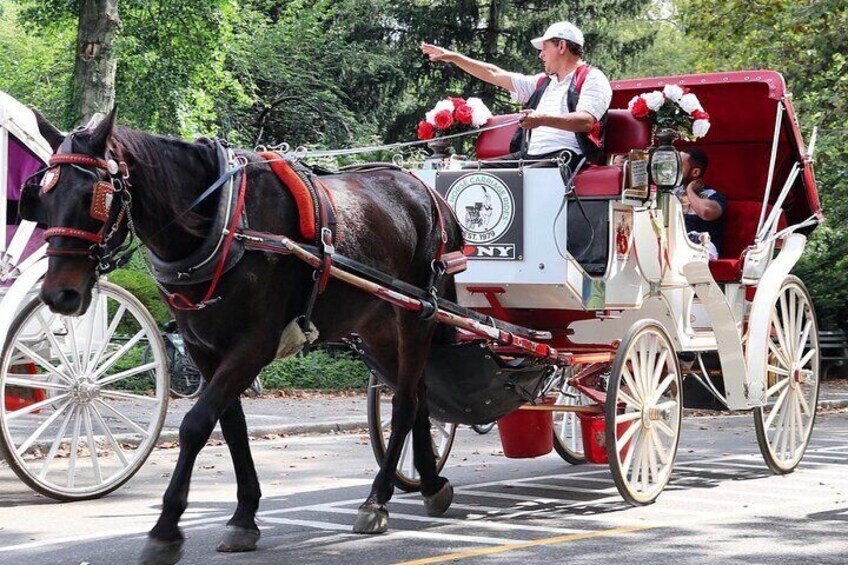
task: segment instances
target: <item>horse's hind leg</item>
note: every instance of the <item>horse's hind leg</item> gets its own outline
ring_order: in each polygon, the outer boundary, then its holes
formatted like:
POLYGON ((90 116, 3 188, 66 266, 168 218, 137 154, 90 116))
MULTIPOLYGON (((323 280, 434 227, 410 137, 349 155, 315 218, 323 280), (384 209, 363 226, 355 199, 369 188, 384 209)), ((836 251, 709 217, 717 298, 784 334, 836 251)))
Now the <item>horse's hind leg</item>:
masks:
POLYGON ((368 498, 360 507, 354 526, 354 532, 372 534, 385 532, 388 528, 388 512, 386 505, 393 493, 393 478, 405 439, 412 429, 417 416, 419 403, 419 383, 422 378, 434 327, 432 323, 423 322, 414 315, 403 313, 399 317, 400 330, 398 336, 398 377, 396 391, 394 395, 390 436, 384 457, 368 498))
POLYGON ((221 428, 229 449, 233 463, 238 485, 237 496, 238 501, 236 510, 227 525, 227 529, 216 549, 222 552, 241 552, 255 550, 260 534, 255 518, 261 496, 261 491, 250 449, 247 426, 240 398, 236 398, 220 417, 221 428))
POLYGON ((429 410, 426 400, 426 386, 423 379, 419 383, 418 408, 412 432, 413 436, 413 453, 415 466, 421 478, 421 492, 425 500, 425 506, 429 516, 440 516, 448 510, 453 498, 453 490, 448 480, 438 475, 436 468, 436 458, 433 447, 429 410))

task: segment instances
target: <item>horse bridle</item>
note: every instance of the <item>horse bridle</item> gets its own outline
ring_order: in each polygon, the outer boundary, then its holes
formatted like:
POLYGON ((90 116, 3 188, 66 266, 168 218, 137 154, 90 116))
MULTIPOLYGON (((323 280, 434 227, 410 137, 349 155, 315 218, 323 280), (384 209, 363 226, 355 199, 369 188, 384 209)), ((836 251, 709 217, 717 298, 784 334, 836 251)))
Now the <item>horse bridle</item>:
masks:
POLYGON ((104 159, 76 153, 57 153, 48 160, 48 168, 40 184, 41 192, 45 194, 53 190, 59 179, 61 165, 73 165, 106 171, 110 180, 97 180, 94 184, 92 201, 89 213, 92 218, 102 223, 101 229, 97 232, 62 226, 51 227, 45 231, 44 237, 49 243, 50 238, 61 237, 83 241, 91 245, 84 247, 55 247, 49 244, 46 252, 47 256, 86 256, 92 259, 99 274, 105 274, 127 263, 132 253, 131 242, 133 238, 132 220, 130 215, 131 203, 129 172, 126 162, 108 149, 104 159), (116 244, 112 243, 123 223, 128 223, 129 242, 124 238, 116 244), (121 199, 121 207, 117 214, 112 213, 114 200, 116 195, 121 199))

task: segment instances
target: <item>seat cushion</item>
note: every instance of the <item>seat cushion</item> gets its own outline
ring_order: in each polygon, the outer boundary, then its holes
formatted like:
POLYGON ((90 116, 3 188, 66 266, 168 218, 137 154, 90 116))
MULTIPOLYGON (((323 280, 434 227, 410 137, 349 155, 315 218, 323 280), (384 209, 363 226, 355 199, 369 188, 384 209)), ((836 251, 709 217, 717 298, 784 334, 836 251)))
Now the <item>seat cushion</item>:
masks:
POLYGON ((716 282, 735 282, 741 279, 743 263, 742 259, 737 258, 735 259, 721 259, 709 261, 709 267, 713 277, 716 282))
MULTIPOLYGON (((479 134, 476 143, 476 155, 478 160, 484 160, 502 156, 510 153, 509 148, 513 134, 519 127, 517 123, 512 125, 485 131, 479 134)), ((518 118, 520 114, 516 114, 501 115, 495 116, 486 123, 486 127, 502 124, 518 118)))
POLYGON ((591 166, 580 171, 574 178, 575 189, 579 197, 613 197, 617 196, 621 193, 622 177, 622 168, 618 166, 591 166))

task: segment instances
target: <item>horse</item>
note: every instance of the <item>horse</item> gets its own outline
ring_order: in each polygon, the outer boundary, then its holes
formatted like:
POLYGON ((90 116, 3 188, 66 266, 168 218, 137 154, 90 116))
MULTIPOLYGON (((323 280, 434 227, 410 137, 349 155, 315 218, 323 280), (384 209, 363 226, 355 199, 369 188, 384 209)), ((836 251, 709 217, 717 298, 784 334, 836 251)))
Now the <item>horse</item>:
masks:
MULTIPOLYGON (((200 195, 220 178, 220 151, 215 140, 200 138, 192 142, 154 135, 115 125, 115 108, 102 120, 64 135, 39 114, 39 129, 55 152, 39 190, 27 192, 20 213, 47 224, 49 263, 39 296, 52 311, 64 315, 81 315, 91 303, 92 290, 107 257, 133 234, 148 247, 150 259, 176 263, 204 245, 219 205, 214 196, 196 203, 200 195), (101 235, 100 245, 91 245, 93 234, 101 235), (127 206, 104 206, 121 200, 127 206)), ((220 277, 215 291, 220 300, 203 303, 210 282, 160 283, 161 296, 167 298, 189 353, 208 384, 179 427, 179 457, 164 496, 161 514, 148 535, 140 560, 146 563, 175 563, 181 558, 184 539, 178 522, 185 511, 194 461, 219 421, 231 455, 237 480, 237 506, 216 549, 225 552, 255 551, 260 534, 254 518, 262 495, 251 455, 241 397, 263 367, 275 359, 286 327, 301 315, 314 287, 315 268, 293 256, 247 249, 220 277), (182 302, 172 300, 179 292, 182 302)), ((450 482, 438 474, 431 440, 424 371, 437 323, 331 278, 315 304, 310 317, 319 334, 316 343, 337 341, 357 333, 393 388, 392 429, 386 452, 367 498, 359 508, 352 530, 367 535, 388 530, 388 503, 393 493, 393 477, 406 434, 412 432, 414 461, 421 478, 421 490, 428 513, 436 517, 447 511, 454 495, 450 482)), ((439 246, 453 251, 462 247, 462 231, 447 205, 410 173, 389 168, 332 174, 320 177, 333 199, 339 230, 335 251, 418 288, 432 281, 432 261, 439 246)), ((244 217, 252 229, 300 239, 298 210, 292 194, 263 158, 251 151, 235 150, 245 176, 244 217)), ((436 291, 449 297, 456 293, 451 276, 437 278, 436 291)))

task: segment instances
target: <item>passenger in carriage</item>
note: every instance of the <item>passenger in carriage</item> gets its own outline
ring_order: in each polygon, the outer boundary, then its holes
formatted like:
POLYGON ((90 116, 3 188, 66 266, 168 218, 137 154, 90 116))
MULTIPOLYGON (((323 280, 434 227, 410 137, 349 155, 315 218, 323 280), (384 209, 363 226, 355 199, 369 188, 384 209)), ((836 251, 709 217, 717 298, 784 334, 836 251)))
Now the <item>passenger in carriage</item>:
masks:
POLYGON ((690 239, 695 243, 702 243, 702 234, 709 233, 709 241, 705 242, 711 260, 718 259, 718 250, 722 246, 724 227, 724 212, 726 208, 727 198, 724 194, 705 184, 703 178, 708 166, 708 157, 700 148, 691 148, 681 152, 683 175, 682 184, 674 189, 674 193, 682 203, 686 230, 690 239))
MULTIPOLYGON (((514 101, 524 104, 520 125, 521 129, 509 147, 512 152, 497 159, 504 161, 546 159, 557 157, 565 151, 573 168, 584 154, 589 162, 596 162, 603 150, 603 130, 612 95, 610 83, 602 71, 583 62, 584 40, 582 32, 570 22, 558 22, 551 25, 543 36, 532 40, 531 44, 538 49, 545 73, 529 75, 505 71, 495 65, 475 60, 458 53, 423 42, 421 49, 431 60, 451 63, 477 78, 510 91, 514 101)), ((503 166, 515 166, 508 162, 503 166)))

